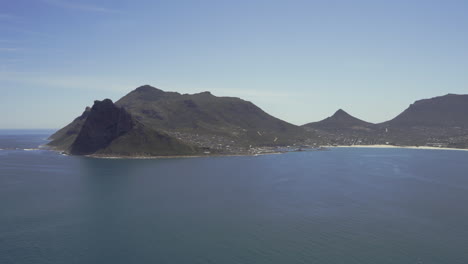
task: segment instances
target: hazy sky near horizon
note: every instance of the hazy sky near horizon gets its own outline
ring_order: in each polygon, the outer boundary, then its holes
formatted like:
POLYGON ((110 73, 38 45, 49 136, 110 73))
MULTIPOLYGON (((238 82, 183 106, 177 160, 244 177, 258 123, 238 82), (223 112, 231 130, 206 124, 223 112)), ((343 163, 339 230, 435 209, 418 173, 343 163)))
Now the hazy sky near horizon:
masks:
POLYGON ((416 100, 451 93, 468 94, 468 1, 411 1, 405 0, 327 1, 222 1, 164 1, 146 0, 132 1, 110 0, 0 0, 0 128, 58 128, 67 124, 95 100, 107 98, 116 100, 140 85, 149 84, 164 90, 191 93, 210 91, 215 95, 240 97, 253 102, 270 114, 295 124, 301 124, 322 119, 331 115, 340 107, 356 117, 373 122, 381 122, 393 118, 416 100))

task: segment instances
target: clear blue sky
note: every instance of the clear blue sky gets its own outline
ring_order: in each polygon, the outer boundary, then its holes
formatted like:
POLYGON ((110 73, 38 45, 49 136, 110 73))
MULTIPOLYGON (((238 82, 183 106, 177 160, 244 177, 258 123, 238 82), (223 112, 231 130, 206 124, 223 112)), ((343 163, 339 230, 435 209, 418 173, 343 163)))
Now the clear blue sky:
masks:
POLYGON ((230 1, 80 0, 0 0, 0 128, 59 128, 71 121, 96 99, 110 98, 116 100, 139 85, 150 84, 165 90, 186 93, 209 91, 218 96, 236 96, 253 102, 272 115, 296 124, 301 124, 322 119, 341 108, 358 117, 373 122, 381 122, 393 118, 415 100, 451 93, 468 93, 468 1, 402 1, 398 0, 340 1, 329 0, 319 1, 230 1))

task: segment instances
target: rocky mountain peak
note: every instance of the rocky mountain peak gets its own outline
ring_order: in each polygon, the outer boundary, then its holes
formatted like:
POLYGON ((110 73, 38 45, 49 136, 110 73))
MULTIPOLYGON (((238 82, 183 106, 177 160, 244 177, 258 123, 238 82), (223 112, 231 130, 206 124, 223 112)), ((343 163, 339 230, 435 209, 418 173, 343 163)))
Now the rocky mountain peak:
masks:
POLYGON ((352 117, 352 116, 348 114, 348 113, 341 109, 338 109, 334 114, 332 117, 352 117))
POLYGON ((100 149, 102 149, 109 145, 113 140, 124 134, 132 129, 135 123, 130 114, 123 108, 117 107, 109 98, 102 101, 95 101, 75 141, 71 147, 71 153, 74 154, 84 155, 93 153, 100 149))

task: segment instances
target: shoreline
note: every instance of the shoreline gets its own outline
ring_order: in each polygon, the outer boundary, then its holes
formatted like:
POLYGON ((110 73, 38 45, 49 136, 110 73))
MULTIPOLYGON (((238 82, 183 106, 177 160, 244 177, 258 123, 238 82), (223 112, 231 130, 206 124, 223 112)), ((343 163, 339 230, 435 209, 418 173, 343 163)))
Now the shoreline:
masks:
MULTIPOLYGON (((298 151, 280 152, 276 151, 274 152, 258 153, 252 154, 248 153, 242 154, 216 154, 194 155, 181 155, 159 156, 121 156, 101 155, 97 154, 85 155, 77 155, 79 157, 94 158, 99 159, 175 159, 184 158, 182 159, 191 158, 218 157, 253 157, 267 155, 276 155, 283 154, 291 152, 301 152, 303 151, 298 151)), ((386 149, 405 149, 428 150, 441 150, 468 151, 468 149, 454 148, 431 147, 429 146, 403 146, 387 145, 380 144, 376 145, 348 145, 326 146, 321 146, 324 150, 336 148, 372 148, 379 149, 377 148, 386 149)), ((40 146, 37 150, 47 150, 55 152, 62 155, 69 156, 75 156, 75 155, 71 155, 63 151, 48 147, 40 146)))
MULTIPOLYGON (((81 157, 83 157, 101 159, 168 159, 185 158, 183 159, 189 158, 193 158, 216 157, 236 157, 253 156, 253 157, 266 155, 283 154, 285 154, 281 152, 273 152, 269 153, 249 154, 228 154, 222 155, 224 154, 212 155, 182 155, 160 156, 118 156, 96 155, 85 155, 81 157)), ((70 155, 62 153, 63 154, 68 156, 72 156, 74 155, 70 155)))
POLYGON ((326 148, 388 148, 409 149, 430 150, 447 150, 464 151, 468 151, 468 149, 456 148, 437 147, 423 146, 402 146, 388 145, 384 145, 380 144, 382 145, 346 145, 330 146, 326 146, 326 148))

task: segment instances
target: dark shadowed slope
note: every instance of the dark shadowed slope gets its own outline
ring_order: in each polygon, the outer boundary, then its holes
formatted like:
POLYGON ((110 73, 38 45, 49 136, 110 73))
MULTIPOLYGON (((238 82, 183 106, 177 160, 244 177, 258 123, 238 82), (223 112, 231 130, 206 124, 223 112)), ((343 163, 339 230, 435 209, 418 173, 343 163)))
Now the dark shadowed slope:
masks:
POLYGON ((87 115, 77 135, 73 135, 74 127, 78 126, 82 121, 73 123, 69 126, 69 130, 64 129, 50 144, 51 145, 75 155, 88 155, 93 154, 107 156, 155 156, 178 155, 189 155, 198 153, 196 148, 183 143, 164 133, 155 130, 148 127, 134 119, 131 114, 123 108, 116 106, 111 100, 107 99, 102 101, 95 101, 94 105, 87 113, 87 115), (70 144, 57 144, 65 139, 74 141, 70 144))
POLYGON ((95 101, 95 102, 88 116, 74 142, 71 146, 70 151, 73 154, 81 155, 86 154, 91 154, 104 149, 110 145, 112 141, 132 130, 136 124, 129 113, 125 109, 116 107, 110 99, 106 99, 102 101, 95 101))

